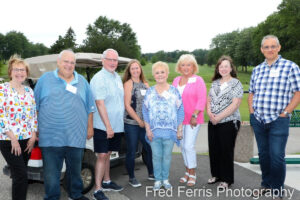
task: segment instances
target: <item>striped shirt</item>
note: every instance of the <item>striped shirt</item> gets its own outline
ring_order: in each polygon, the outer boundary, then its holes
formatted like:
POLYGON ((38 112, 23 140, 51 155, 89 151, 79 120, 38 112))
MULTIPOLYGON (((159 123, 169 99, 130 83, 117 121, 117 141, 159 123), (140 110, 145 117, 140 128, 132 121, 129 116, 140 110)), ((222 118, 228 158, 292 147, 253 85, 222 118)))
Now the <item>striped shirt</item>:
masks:
POLYGON ((84 77, 78 74, 74 70, 74 78, 70 84, 74 89, 68 89, 67 84, 64 80, 59 77, 57 71, 45 73, 38 81, 34 91, 38 113, 39 146, 44 147, 61 147, 66 146, 80 148, 84 148, 86 142, 88 118, 89 113, 94 112, 96 108, 94 99, 88 83, 84 78, 84 77))
POLYGON ((287 106, 290 102, 295 92, 300 91, 300 72, 299 67, 293 62, 282 58, 279 54, 278 58, 270 67, 266 61, 255 67, 252 73, 249 90, 249 93, 253 93, 253 104, 254 114, 256 118, 264 123, 269 123, 277 119, 287 106))

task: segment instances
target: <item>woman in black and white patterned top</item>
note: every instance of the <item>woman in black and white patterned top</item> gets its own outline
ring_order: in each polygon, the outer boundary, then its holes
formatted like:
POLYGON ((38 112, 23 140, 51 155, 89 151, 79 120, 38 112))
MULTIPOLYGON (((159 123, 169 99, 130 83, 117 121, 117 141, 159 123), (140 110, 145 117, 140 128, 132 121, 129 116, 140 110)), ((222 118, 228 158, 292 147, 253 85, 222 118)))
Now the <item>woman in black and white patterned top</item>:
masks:
POLYGON ((212 178, 208 180, 209 185, 221 181, 218 187, 227 188, 234 182, 234 165, 233 161, 234 157, 234 149, 236 137, 240 126, 240 114, 238 109, 242 100, 243 92, 243 88, 241 83, 237 78, 236 71, 231 58, 227 56, 222 56, 216 65, 214 76, 212 77, 213 82, 210 89, 207 101, 207 113, 210 119, 208 126, 208 131, 209 153, 212 178))

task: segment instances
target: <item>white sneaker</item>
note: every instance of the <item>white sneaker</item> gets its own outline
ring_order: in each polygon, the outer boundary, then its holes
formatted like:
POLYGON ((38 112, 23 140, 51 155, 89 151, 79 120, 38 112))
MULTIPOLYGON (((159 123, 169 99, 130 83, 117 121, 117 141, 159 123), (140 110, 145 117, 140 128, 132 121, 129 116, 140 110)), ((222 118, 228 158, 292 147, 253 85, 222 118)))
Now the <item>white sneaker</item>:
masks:
POLYGON ((160 189, 162 185, 161 181, 155 181, 153 188, 154 191, 156 191, 160 189))
POLYGON ((167 189, 171 189, 172 187, 172 186, 169 182, 168 180, 164 180, 163 183, 164 188, 167 189))

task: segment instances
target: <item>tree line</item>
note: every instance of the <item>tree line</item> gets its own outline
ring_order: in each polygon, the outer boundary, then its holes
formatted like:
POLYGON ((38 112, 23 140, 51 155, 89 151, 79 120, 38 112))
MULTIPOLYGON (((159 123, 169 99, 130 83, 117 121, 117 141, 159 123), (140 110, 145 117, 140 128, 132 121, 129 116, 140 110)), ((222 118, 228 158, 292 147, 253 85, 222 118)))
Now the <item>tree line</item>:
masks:
POLYGON ((202 64, 214 65, 221 55, 228 55, 232 57, 236 66, 245 66, 246 71, 248 66, 253 66, 259 64, 264 59, 260 51, 261 40, 263 36, 270 34, 277 35, 282 46, 281 51, 282 56, 295 62, 300 64, 300 58, 299 54, 300 50, 300 0, 283 0, 279 6, 277 11, 267 17, 267 19, 256 26, 217 35, 212 40, 209 49, 196 49, 192 52, 177 50, 171 52, 159 51, 155 53, 149 53, 141 54, 141 50, 135 33, 131 28, 129 24, 110 19, 106 17, 100 16, 94 23, 87 26, 86 36, 81 45, 76 44, 76 35, 71 26, 64 35, 60 35, 56 41, 49 48, 39 43, 36 44, 29 42, 23 33, 12 31, 4 35, 0 33, 0 60, 6 60, 15 53, 19 54, 24 58, 51 53, 59 53, 62 49, 70 48, 77 52, 89 52, 100 53, 109 48, 113 48, 117 50, 121 56, 139 59, 143 65, 147 62, 155 62, 159 60, 170 62, 176 62, 182 54, 190 53, 194 54, 198 63, 202 64))
POLYGON ((281 4, 278 7, 278 11, 268 16, 266 20, 262 22, 255 27, 251 27, 241 30, 237 30, 227 33, 220 34, 212 39, 209 50, 198 49, 191 52, 177 50, 172 52, 159 51, 155 53, 147 53, 142 55, 150 62, 161 60, 168 62, 176 62, 180 55, 187 53, 191 53, 194 54, 199 64, 215 65, 220 55, 228 55, 232 57, 236 66, 244 66, 246 71, 248 66, 255 66, 262 62, 264 58, 260 50, 262 38, 266 35, 271 34, 275 35, 278 37, 282 47, 280 53, 282 56, 295 62, 299 65, 300 63, 300 0, 283 0, 281 4))

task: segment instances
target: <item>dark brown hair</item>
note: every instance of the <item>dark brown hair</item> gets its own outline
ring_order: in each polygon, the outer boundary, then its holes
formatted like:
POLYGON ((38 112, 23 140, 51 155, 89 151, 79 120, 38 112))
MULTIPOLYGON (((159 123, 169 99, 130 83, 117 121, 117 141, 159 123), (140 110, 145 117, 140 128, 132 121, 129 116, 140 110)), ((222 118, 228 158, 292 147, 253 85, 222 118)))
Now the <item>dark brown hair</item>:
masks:
POLYGON ((11 80, 12 80, 12 76, 11 76, 14 64, 15 65, 21 64, 24 65, 24 66, 26 70, 26 74, 28 78, 29 74, 29 67, 27 63, 16 54, 12 56, 11 56, 8 62, 8 75, 10 79, 11 80))
POLYGON ((139 66, 141 70, 140 79, 143 83, 147 83, 147 82, 143 73, 143 70, 141 65, 139 61, 135 59, 132 59, 127 65, 125 71, 124 70, 123 80, 123 84, 127 81, 131 79, 130 68, 133 63, 137 63, 139 66))
POLYGON ((219 66, 221 65, 222 61, 226 60, 229 61, 232 71, 230 73, 231 77, 237 78, 237 72, 234 65, 232 60, 230 56, 226 56, 224 55, 220 57, 216 65, 214 75, 212 78, 212 81, 219 79, 222 77, 219 72, 219 66))

